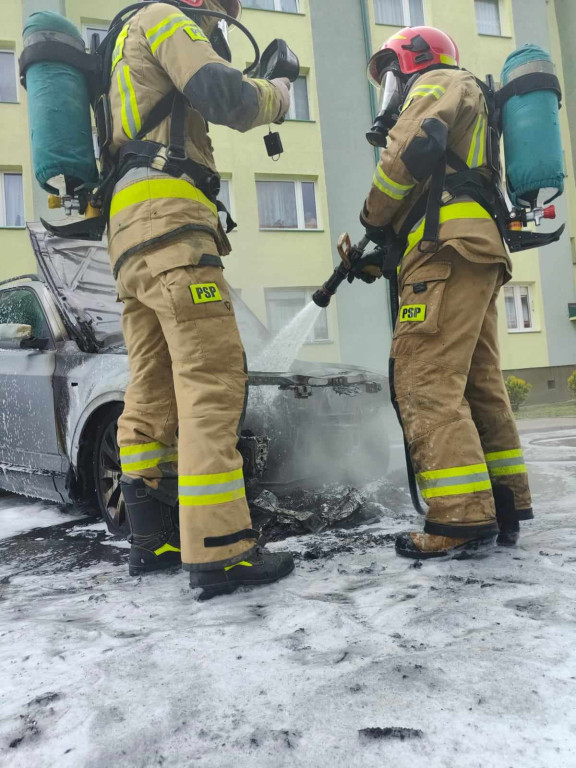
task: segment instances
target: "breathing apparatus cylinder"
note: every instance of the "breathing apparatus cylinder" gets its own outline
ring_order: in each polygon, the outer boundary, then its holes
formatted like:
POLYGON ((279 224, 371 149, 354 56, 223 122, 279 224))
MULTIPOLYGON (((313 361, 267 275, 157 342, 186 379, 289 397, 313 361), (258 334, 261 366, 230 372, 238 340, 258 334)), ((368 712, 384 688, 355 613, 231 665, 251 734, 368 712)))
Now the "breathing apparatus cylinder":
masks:
POLYGON ((92 135, 89 88, 84 74, 70 63, 60 60, 53 60, 50 50, 55 44, 59 44, 61 50, 69 50, 71 60, 85 56, 85 44, 79 32, 71 22, 55 12, 43 11, 31 15, 24 26, 24 58, 34 45, 36 53, 32 62, 26 67, 24 76, 28 95, 28 110, 34 172, 40 187, 53 194, 57 194, 61 191, 50 183, 55 177, 64 176, 68 195, 81 186, 92 187, 98 182, 98 176, 92 135), (42 60, 42 50, 46 50, 46 59, 42 60))
POLYGON ((501 75, 502 92, 507 94, 502 107, 502 121, 508 193, 514 207, 535 207, 540 190, 552 190, 550 200, 563 193, 564 185, 564 167, 562 143, 559 120, 559 89, 554 88, 554 66, 550 55, 537 45, 530 44, 522 47, 508 56, 501 75))

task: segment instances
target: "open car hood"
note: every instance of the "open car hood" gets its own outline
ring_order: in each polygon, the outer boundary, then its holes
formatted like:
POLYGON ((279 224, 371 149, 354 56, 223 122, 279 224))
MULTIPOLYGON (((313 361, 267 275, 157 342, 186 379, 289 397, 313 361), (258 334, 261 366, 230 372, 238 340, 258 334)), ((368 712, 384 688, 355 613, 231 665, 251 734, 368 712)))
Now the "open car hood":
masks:
MULTIPOLYGON (((114 278, 111 271, 107 249, 107 241, 97 242, 59 238, 47 232, 40 223, 31 223, 28 227, 39 270, 55 299, 71 333, 85 350, 91 352, 123 352, 124 346, 121 324, 122 303, 118 302, 114 278)), ((246 351, 250 372, 250 381, 253 386, 276 386, 293 392, 299 397, 307 398, 315 387, 327 387, 349 393, 356 388, 379 391, 386 377, 352 366, 309 362, 296 360, 286 372, 258 372, 250 363, 258 358, 272 338, 268 330, 242 300, 236 291, 229 287, 242 340, 246 351)))
MULTIPOLYGON (((122 304, 118 302, 115 283, 110 267, 106 239, 96 242, 59 238, 47 232, 41 224, 33 223, 28 227, 39 270, 55 296, 63 313, 76 332, 82 334, 84 343, 92 351, 100 351, 120 346, 124 344, 121 327, 122 304)), ((241 335, 249 359, 256 355, 271 339, 267 329, 242 301, 236 291, 230 287, 231 295, 241 335)))

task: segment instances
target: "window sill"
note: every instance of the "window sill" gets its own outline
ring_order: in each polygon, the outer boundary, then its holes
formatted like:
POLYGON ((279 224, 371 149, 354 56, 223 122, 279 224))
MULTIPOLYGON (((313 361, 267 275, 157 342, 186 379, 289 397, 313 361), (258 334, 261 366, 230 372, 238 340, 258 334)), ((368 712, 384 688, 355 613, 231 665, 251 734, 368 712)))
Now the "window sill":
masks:
POLYGON ((540 333, 541 331, 540 329, 532 328, 528 329, 507 329, 508 334, 521 334, 540 333))
POLYGON ((260 227, 259 230, 261 232, 284 232, 297 233, 301 232, 306 233, 323 233, 326 231, 323 229, 317 229, 283 228, 264 228, 260 227))
POLYGON ((478 35, 482 37, 488 37, 498 39, 512 39, 512 35, 506 34, 498 34, 498 35, 490 33, 486 33, 478 31, 478 35))
POLYGON ((284 125, 292 123, 302 123, 313 124, 317 122, 316 120, 308 119, 294 119, 286 118, 285 121, 284 125))
POLYGON ((243 6, 242 10, 243 12, 254 11, 268 13, 272 13, 289 15, 298 16, 305 16, 306 14, 300 11, 295 12, 291 11, 287 11, 272 9, 252 8, 254 7, 243 6))
POLYGON ((22 231, 26 230, 26 226, 25 225, 19 226, 10 226, 0 225, 0 231, 5 230, 11 230, 22 231))
POLYGON ((0 101, 0 105, 17 105, 21 104, 21 101, 19 100, 15 101, 11 101, 5 100, 7 101, 0 101))
POLYGON ((332 339, 328 339, 326 340, 322 340, 306 341, 303 346, 313 346, 330 345, 334 343, 332 339))

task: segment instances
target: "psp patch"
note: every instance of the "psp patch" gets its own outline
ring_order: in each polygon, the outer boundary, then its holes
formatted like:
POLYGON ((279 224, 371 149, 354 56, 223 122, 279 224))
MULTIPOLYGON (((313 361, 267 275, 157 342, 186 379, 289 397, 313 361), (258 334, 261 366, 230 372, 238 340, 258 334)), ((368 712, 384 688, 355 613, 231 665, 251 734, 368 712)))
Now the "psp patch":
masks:
POLYGON ((189 286, 192 295, 193 303, 198 304, 213 302, 220 302, 222 299, 219 289, 215 283, 209 283, 205 284, 193 284, 189 286))
POLYGON ((400 308, 400 323, 409 322, 421 322, 425 320, 426 316, 426 310, 427 308, 425 304, 416 304, 412 305, 405 305, 400 308))

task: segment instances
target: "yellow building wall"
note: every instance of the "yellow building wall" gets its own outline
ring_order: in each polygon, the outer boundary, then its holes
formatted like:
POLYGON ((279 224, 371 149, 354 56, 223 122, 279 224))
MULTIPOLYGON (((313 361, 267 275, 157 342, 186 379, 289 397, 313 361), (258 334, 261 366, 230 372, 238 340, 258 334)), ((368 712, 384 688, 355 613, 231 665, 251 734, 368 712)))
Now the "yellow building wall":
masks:
MULTIPOLYGON (((26 221, 33 217, 32 171, 28 132, 26 91, 18 84, 18 103, 0 103, 0 171, 21 171, 23 176, 24 206, 26 221)), ((36 271, 34 258, 26 228, 0 227, 0 280, 16 275, 36 271)), ((0 49, 14 50, 18 58, 22 49, 22 10, 20 0, 2 0, 0 39, 0 49)))

